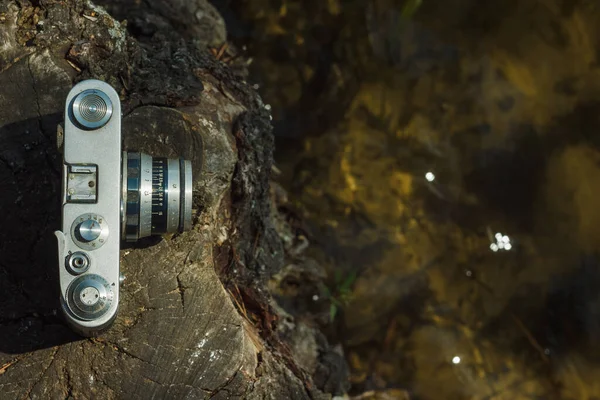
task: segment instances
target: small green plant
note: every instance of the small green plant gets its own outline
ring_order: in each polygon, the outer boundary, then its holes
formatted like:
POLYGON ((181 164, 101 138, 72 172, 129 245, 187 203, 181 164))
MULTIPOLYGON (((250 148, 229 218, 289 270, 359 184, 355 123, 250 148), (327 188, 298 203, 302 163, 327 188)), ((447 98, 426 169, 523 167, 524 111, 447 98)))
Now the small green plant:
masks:
POLYGON ((422 4, 422 0, 407 0, 403 6, 401 14, 403 18, 409 19, 414 15, 422 4))
POLYGON ((330 299, 330 321, 334 320, 339 310, 348 305, 352 298, 352 293, 351 289, 357 277, 355 270, 344 276, 340 270, 336 270, 334 284, 332 288, 326 286, 322 287, 326 298, 330 299))

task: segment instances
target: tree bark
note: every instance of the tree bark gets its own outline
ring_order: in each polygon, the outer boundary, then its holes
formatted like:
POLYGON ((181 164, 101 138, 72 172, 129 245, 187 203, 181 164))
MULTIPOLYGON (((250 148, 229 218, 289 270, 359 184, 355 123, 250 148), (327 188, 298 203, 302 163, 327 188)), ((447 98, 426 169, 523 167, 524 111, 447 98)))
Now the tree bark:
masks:
POLYGON ((85 0, 0 1, 0 398, 148 399, 153 398, 254 398, 299 399, 324 397, 276 335, 276 314, 265 286, 266 279, 282 267, 284 250, 271 222, 268 185, 272 159, 273 143, 268 114, 255 92, 200 45, 179 40, 191 32, 187 28, 173 34, 154 32, 138 42, 121 25, 102 9, 85 0), (117 89, 122 98, 124 148, 164 157, 183 157, 192 160, 194 171, 194 226, 191 232, 143 241, 121 250, 121 269, 127 278, 121 290, 119 315, 113 327, 98 337, 85 340, 73 334, 60 318, 55 230, 60 227, 61 156, 56 149, 56 127, 62 119, 65 97, 74 83, 87 78, 103 79, 117 89), (226 278, 229 290, 221 283, 226 278))

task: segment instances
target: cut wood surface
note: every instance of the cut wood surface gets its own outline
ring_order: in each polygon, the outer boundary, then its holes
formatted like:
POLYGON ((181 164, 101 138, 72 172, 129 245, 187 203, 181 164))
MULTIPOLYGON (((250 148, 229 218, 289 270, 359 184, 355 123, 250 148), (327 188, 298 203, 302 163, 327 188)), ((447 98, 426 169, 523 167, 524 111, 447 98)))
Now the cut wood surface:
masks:
POLYGON ((328 398, 313 386, 311 376, 296 366, 295 358, 267 340, 276 323, 265 287, 266 279, 283 267, 283 248, 270 220, 268 176, 271 169, 273 142, 268 113, 256 93, 201 46, 177 42, 158 33, 142 43, 129 36, 124 26, 100 8, 86 1, 67 1, 0 1, 0 399, 61 399, 266 398, 281 399, 328 398), (164 157, 183 157, 192 160, 194 171, 194 223, 191 232, 159 238, 151 238, 121 249, 121 269, 126 278, 122 287, 119 314, 113 328, 95 338, 84 339, 73 334, 59 316, 57 245, 52 232, 60 227, 61 156, 56 147, 56 129, 62 118, 67 93, 76 82, 90 78, 102 79, 114 86, 122 98, 124 148, 164 157), (223 269, 238 275, 237 297, 224 287, 219 275, 223 269), (263 317, 252 320, 238 311, 247 307, 266 310, 263 317))

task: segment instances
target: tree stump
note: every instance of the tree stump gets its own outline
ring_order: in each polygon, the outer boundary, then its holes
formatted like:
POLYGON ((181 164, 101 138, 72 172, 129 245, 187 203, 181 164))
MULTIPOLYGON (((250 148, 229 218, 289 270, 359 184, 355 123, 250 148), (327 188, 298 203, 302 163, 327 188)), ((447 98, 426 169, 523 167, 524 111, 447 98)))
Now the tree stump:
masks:
POLYGON ((263 398, 286 399, 322 398, 323 394, 313 386, 311 378, 297 366, 292 355, 273 338, 277 316, 273 313, 264 281, 283 266, 282 244, 270 221, 269 184, 273 145, 268 113, 257 96, 243 81, 201 47, 156 34, 143 43, 130 37, 122 24, 88 1, 19 0, 0 2, 0 398, 39 399, 263 398), (142 151, 154 156, 190 158, 194 169, 194 226, 191 232, 142 241, 121 251, 121 271, 127 276, 121 290, 119 315, 113 327, 98 337, 85 339, 74 335, 60 318, 56 243, 52 232, 60 227, 61 156, 56 147, 56 130, 63 117, 65 96, 76 82, 90 77, 107 81, 120 93, 122 102, 124 149, 142 151), (222 283, 222 277, 227 275, 237 290, 232 296, 222 283), (253 312, 253 324, 245 315, 253 312))

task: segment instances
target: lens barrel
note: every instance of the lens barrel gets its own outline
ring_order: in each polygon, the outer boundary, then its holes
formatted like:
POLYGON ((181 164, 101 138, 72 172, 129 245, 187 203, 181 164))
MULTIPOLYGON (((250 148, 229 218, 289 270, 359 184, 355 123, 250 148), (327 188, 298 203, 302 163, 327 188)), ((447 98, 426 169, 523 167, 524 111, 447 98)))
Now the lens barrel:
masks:
POLYGON ((191 228, 192 189, 192 173, 190 161, 181 159, 155 158, 140 152, 128 152, 123 154, 123 205, 122 209, 123 239, 127 241, 134 241, 147 236, 178 232, 182 232, 191 228))

